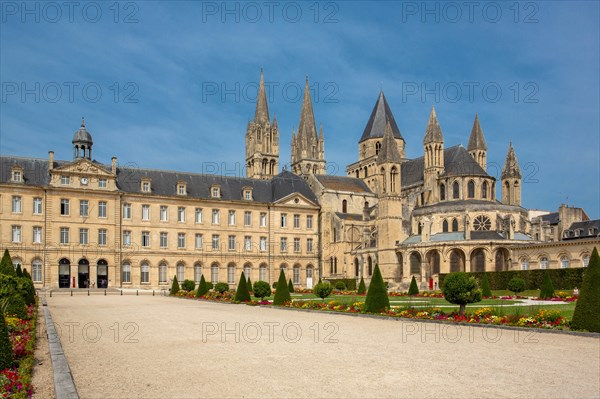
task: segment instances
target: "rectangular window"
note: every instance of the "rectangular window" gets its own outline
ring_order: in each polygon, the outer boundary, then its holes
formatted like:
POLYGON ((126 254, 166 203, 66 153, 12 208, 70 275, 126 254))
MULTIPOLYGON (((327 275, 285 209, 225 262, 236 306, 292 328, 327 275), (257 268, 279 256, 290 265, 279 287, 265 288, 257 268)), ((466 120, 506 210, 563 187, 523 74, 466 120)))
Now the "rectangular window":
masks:
POLYGON ((283 228, 287 227, 287 214, 283 213, 281 215, 281 227, 283 228))
POLYGON ((235 225, 235 211, 231 211, 230 209, 229 213, 229 217, 228 219, 229 225, 235 225))
POLYGON ((42 198, 38 197, 35 197, 33 200, 33 214, 37 214, 36 215, 42 214, 42 198))
POLYGON ((313 216, 311 215, 307 215, 306 222, 306 228, 308 229, 312 229, 313 227, 313 216))
POLYGON ((212 212, 212 224, 219 224, 219 210, 215 209, 213 209, 212 212))
POLYGON ((294 252, 299 253, 301 251, 300 238, 294 238, 294 252))
POLYGON ((160 206, 160 221, 168 221, 168 207, 166 206, 160 206))
POLYGON ((185 248, 186 244, 185 243, 185 233, 178 233, 178 248, 185 248))
POLYGON ((12 212, 15 213, 20 213, 22 212, 22 208, 21 197, 19 196, 13 196, 12 199, 12 212))
POLYGON ((123 218, 126 219, 131 219, 131 204, 123 204, 123 218))
POLYGON ((98 232, 98 245, 103 245, 101 246, 107 245, 107 230, 105 229, 99 229, 98 232))
POLYGON ((60 175, 60 184, 63 185, 69 185, 70 183, 70 178, 71 177, 62 175, 61 177, 60 175))
POLYGON ((203 235, 201 234, 195 234, 195 248, 201 250, 203 246, 203 235))
POLYGON ((13 171, 13 181, 16 182, 21 182, 22 180, 22 175, 21 171, 13 171))
POLYGON ((178 207, 178 222, 185 222, 186 218, 185 211, 186 211, 185 207, 178 207))
POLYGON ((89 214, 89 201, 87 200, 80 200, 80 216, 83 217, 87 217, 89 214))
POLYGON ((131 283, 131 267, 129 263, 124 263, 122 267, 122 279, 123 283, 131 283))
POLYGON ((68 215, 70 214, 69 205, 69 199, 61 199, 60 206, 60 214, 63 215, 68 215))
POLYGON ((150 232, 148 231, 142 231, 141 239, 142 247, 150 247, 150 232))
POLYGON ((100 201, 98 205, 98 217, 102 218, 106 218, 107 216, 107 202, 103 201, 100 201))
POLYGON ((102 178, 98 180, 98 187, 101 188, 106 188, 107 186, 107 179, 104 179, 102 178))
POLYGON ((236 236, 234 235, 230 235, 228 238, 228 249, 231 251, 235 250, 236 240, 236 236))
POLYGON ((143 182, 142 185, 142 191, 145 192, 150 192, 150 183, 148 182, 143 182))
POLYGON ((219 198, 220 196, 220 191, 218 187, 213 187, 211 191, 213 199, 214 198, 219 198))
POLYGON ((308 238, 307 241, 307 251, 308 253, 312 253, 313 251, 313 240, 312 238, 308 238))
POLYGON ((286 252, 287 250, 287 238, 285 237, 281 237, 280 244, 280 248, 281 252, 286 252))
POLYGON ((295 214, 293 224, 294 222, 294 228, 300 228, 300 216, 299 214, 295 214))
POLYGON ((252 198, 252 191, 248 190, 245 190, 244 195, 245 199, 247 200, 251 200, 252 198))
POLYGON ((251 217, 252 215, 250 211, 245 211, 244 214, 244 225, 247 226, 251 226, 251 217))
POLYGON ((213 234, 212 237, 212 249, 215 250, 219 250, 219 235, 213 234))
POLYGON ((33 229, 33 243, 38 244, 42 242, 42 227, 38 226, 34 226, 33 229))
POLYGON ((142 220, 146 221, 150 220, 150 205, 142 205, 142 220))
POLYGON ((202 223, 203 219, 202 213, 202 209, 200 208, 196 208, 195 211, 195 222, 198 223, 202 223))
POLYGON ((251 251, 251 247, 252 245, 251 240, 251 236, 245 236, 244 239, 244 249, 247 251, 251 251))
POLYGON ((20 243, 21 241, 21 226, 12 226, 12 242, 16 243, 20 243))
POLYGON ((168 233, 166 232, 161 232, 160 235, 160 247, 163 248, 167 248, 168 246, 168 233))
POLYGON ((63 244, 68 244, 69 242, 69 228, 65 227, 61 227, 60 230, 60 243, 63 244))
POLYGON ((79 231, 79 243, 82 245, 87 245, 89 242, 89 232, 87 228, 80 228, 79 231))
POLYGON ((123 232, 123 245, 126 246, 130 246, 131 244, 131 231, 126 230, 124 231, 123 232))
POLYGON ((182 184, 180 185, 178 185, 178 194, 181 195, 185 195, 186 193, 186 186, 182 184))
POLYGON ((265 237, 260 237, 260 251, 263 252, 267 250, 267 238, 265 237))
POLYGON ((267 214, 263 212, 261 212, 260 215, 260 227, 266 227, 267 223, 267 214))

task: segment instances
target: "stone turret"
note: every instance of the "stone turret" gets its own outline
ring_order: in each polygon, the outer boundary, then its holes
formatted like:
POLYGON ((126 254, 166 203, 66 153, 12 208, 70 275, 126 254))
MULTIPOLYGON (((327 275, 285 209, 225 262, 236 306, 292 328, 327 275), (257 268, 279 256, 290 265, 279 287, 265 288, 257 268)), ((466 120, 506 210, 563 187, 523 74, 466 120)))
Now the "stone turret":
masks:
POLYGON ((437 187, 437 183, 438 177, 444 174, 444 140, 441 128, 438 121, 435 109, 436 108, 432 107, 428 123, 423 141, 424 149, 424 195, 425 205, 439 201, 439 191, 437 187))
POLYGON ((481 166, 483 170, 486 170, 487 164, 486 157, 487 159, 487 146, 482 129, 479 121, 477 113, 474 122, 469 140, 467 149, 469 153, 477 163, 481 166))
POLYGON ((511 141, 501 176, 502 188, 502 203, 509 205, 521 205, 521 182, 522 176, 517 158, 511 141))

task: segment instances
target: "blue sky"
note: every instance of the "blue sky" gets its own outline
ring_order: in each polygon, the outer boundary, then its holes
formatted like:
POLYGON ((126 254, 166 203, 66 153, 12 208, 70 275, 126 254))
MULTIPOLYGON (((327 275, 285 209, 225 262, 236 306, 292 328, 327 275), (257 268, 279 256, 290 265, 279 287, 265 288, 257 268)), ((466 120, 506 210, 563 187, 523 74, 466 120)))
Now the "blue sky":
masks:
POLYGON ((422 141, 431 107, 435 105, 447 146, 467 143, 474 117, 478 113, 488 145, 489 174, 499 177, 510 140, 514 144, 523 174, 523 206, 554 211, 562 202, 584 207, 591 218, 600 218, 599 25, 599 2, 477 2, 471 10, 464 2, 247 2, 142 1, 136 2, 77 2, 70 8, 62 2, 2 2, 0 12, 0 153, 44 158, 53 149, 58 159, 72 159, 71 139, 83 115, 94 139, 94 159, 107 163, 116 155, 120 163, 160 169, 243 174, 244 140, 247 122, 253 115, 260 68, 264 69, 269 90, 271 118, 276 113, 280 129, 280 165, 289 164, 291 132, 298 125, 304 76, 310 77, 316 121, 323 124, 326 155, 330 171, 344 175, 345 166, 358 159, 357 144, 379 92, 383 88, 407 145, 408 158, 422 155, 422 141))

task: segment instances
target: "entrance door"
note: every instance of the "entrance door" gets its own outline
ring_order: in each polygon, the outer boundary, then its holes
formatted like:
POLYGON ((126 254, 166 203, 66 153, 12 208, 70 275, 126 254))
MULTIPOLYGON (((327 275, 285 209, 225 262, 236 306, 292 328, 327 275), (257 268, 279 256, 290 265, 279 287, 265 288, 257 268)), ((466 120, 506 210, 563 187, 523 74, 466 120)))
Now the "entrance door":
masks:
POLYGON ((104 260, 99 260, 97 264, 97 287, 100 288, 107 288, 108 284, 108 266, 106 261, 104 260))
POLYGON ((81 288, 89 288, 90 284, 89 275, 89 263, 87 260, 83 259, 79 261, 78 268, 78 287, 81 288))
POLYGON ((59 262, 59 288, 69 288, 70 286, 70 264, 69 260, 65 259, 61 259, 59 262))
POLYGON ((306 284, 307 289, 312 289, 313 285, 313 268, 311 267, 307 267, 306 271, 307 275, 306 284))

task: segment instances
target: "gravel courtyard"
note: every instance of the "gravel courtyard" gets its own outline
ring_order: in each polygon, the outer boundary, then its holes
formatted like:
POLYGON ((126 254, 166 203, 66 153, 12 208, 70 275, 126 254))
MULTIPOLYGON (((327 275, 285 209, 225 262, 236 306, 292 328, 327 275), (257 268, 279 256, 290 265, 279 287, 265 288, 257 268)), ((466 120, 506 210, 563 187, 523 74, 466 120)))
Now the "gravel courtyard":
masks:
POLYGON ((81 398, 224 398, 369 397, 489 398, 600 398, 600 340, 596 338, 416 322, 404 322, 204 302, 156 296, 55 296, 47 299, 81 398))

